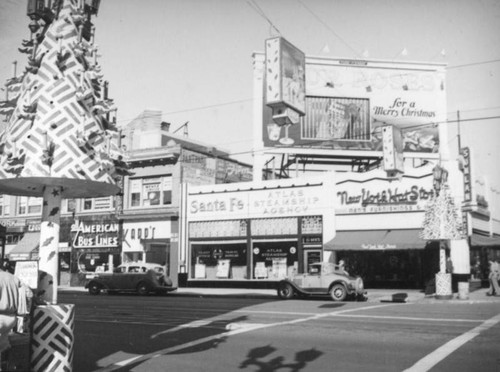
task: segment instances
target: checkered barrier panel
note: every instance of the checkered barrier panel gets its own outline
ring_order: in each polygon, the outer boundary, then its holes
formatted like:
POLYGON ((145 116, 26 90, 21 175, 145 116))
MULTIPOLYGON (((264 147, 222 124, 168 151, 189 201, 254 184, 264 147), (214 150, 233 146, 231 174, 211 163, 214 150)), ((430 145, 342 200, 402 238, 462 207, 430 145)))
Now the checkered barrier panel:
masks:
POLYGON ((436 276, 436 295, 441 296, 447 296, 452 295, 451 276, 451 274, 445 273, 437 273, 436 276))
POLYGON ((55 305, 46 305, 37 307, 34 312, 33 327, 33 333, 31 347, 31 370, 39 372, 71 372, 72 368, 74 339, 74 305, 70 304, 59 304, 55 305))

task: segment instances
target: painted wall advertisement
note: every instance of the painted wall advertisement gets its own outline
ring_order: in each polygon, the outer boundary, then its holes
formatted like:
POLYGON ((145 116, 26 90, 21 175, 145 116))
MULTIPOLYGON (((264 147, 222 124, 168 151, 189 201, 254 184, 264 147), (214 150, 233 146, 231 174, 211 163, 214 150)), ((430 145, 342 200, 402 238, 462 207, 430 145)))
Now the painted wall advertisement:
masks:
POLYGON ((433 124, 446 119, 445 76, 444 70, 440 66, 384 64, 372 62, 336 60, 335 64, 316 64, 310 63, 306 64, 306 95, 305 115, 297 125, 284 129, 273 124, 271 108, 264 106, 263 114, 263 139, 265 147, 286 147, 313 148, 339 150, 351 150, 382 151, 382 126, 390 124, 400 128, 403 134, 403 148, 405 152, 416 153, 437 153, 439 144, 438 127, 433 124), (293 140, 289 145, 280 140, 287 134, 293 140))
POLYGON ((181 154, 182 182, 188 183, 192 185, 207 185, 216 183, 239 182, 250 181, 252 178, 252 171, 250 166, 246 166, 218 158, 214 158, 189 150, 183 149, 181 154))

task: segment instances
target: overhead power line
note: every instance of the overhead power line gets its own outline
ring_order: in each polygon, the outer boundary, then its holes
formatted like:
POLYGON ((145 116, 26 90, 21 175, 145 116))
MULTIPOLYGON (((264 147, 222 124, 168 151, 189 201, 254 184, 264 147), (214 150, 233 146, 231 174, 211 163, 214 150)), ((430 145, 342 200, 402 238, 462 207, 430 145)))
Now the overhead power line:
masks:
POLYGON ((453 66, 449 66, 445 69, 451 70, 449 69, 454 69, 458 68, 474 66, 486 64, 495 63, 500 62, 500 59, 493 59, 495 60, 484 61, 472 62, 472 63, 457 65, 453 66))
POLYGON ((361 58, 362 56, 358 51, 354 49, 351 45, 338 34, 325 22, 317 15, 307 6, 305 5, 303 1, 299 0, 297 0, 310 14, 339 40, 352 51, 353 51, 356 56, 361 58))
POLYGON ((274 28, 278 33, 280 36, 281 34, 280 30, 279 30, 265 13, 255 0, 246 0, 247 4, 262 17, 269 23, 270 27, 274 28))

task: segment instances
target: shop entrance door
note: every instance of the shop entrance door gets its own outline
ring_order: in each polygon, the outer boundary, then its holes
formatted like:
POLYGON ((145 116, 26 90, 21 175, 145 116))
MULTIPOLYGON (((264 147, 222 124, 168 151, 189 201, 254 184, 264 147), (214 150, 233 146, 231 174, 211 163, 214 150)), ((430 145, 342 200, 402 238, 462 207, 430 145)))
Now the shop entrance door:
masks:
POLYGON ((322 250, 320 249, 306 249, 308 250, 304 250, 304 270, 305 272, 309 272, 309 266, 314 263, 323 261, 322 260, 322 250))
POLYGON ((148 243, 146 247, 146 263, 156 263, 160 265, 165 266, 166 271, 166 275, 170 275, 170 248, 169 244, 153 243, 148 243))

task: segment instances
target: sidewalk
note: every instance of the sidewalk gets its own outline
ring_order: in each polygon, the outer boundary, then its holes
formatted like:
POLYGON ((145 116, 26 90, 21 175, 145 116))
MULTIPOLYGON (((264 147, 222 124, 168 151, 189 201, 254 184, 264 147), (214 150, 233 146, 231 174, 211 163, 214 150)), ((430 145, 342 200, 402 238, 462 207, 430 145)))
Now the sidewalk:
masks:
MULTIPOLYGON (((437 299, 432 295, 425 295, 423 291, 411 289, 367 289, 368 298, 367 302, 389 302, 412 303, 420 302, 427 303, 441 303, 445 302, 468 303, 490 303, 500 303, 500 296, 486 296, 487 288, 482 288, 477 290, 470 292, 467 299, 459 299, 457 293, 453 293, 453 298, 445 300, 441 299, 437 299)), ((259 298, 273 300, 279 300, 276 290, 268 289, 221 288, 203 288, 181 287, 174 292, 170 292, 167 296, 215 297, 215 296, 251 298, 259 298)), ((76 287, 62 286, 57 289, 61 292, 87 292, 83 287, 76 287)))

